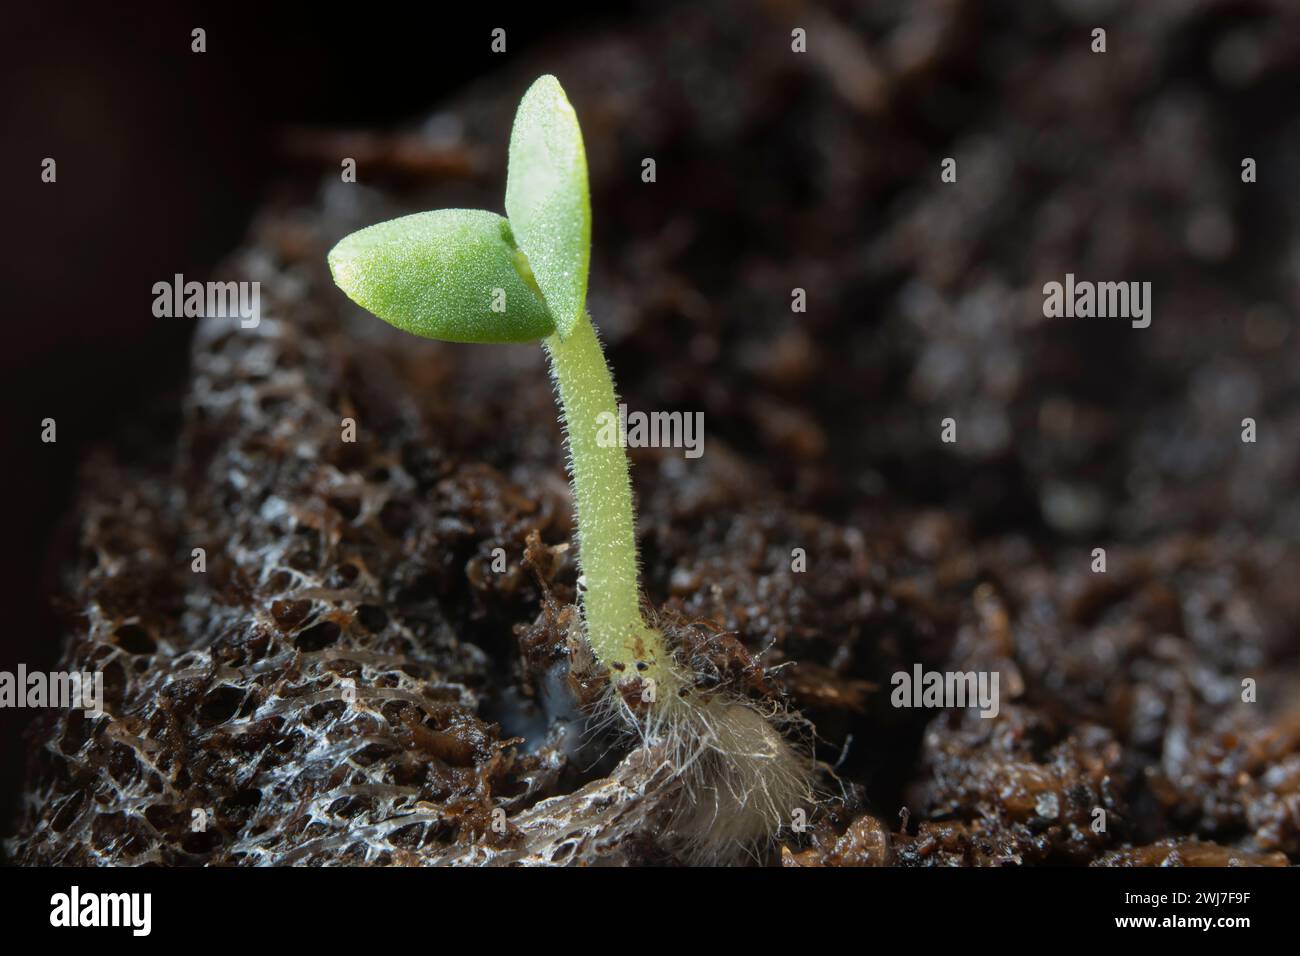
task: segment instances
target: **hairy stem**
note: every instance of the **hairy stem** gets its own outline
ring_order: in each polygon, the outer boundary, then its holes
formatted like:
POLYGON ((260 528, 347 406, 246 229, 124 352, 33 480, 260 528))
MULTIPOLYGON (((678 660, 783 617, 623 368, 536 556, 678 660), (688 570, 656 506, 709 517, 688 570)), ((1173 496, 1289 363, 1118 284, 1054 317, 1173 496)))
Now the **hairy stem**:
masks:
POLYGON ((544 341, 558 392, 568 444, 577 516, 580 568, 585 579, 582 606, 588 642, 597 659, 612 671, 615 684, 637 678, 655 681, 655 697, 675 685, 662 635, 643 621, 639 600, 637 551, 628 458, 619 438, 618 410, 612 377, 589 316, 582 315, 564 341, 554 334, 544 341))

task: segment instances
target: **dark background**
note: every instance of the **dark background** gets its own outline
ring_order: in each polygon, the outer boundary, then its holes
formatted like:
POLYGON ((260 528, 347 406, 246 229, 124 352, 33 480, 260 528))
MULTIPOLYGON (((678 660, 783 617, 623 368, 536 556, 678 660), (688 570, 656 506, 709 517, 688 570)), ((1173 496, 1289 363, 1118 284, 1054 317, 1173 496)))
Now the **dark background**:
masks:
MULTIPOLYGON (((66 516, 85 449, 105 440, 154 442, 178 411, 194 323, 152 317, 152 283, 179 272, 201 280, 237 245, 268 185, 287 170, 282 134, 290 127, 358 128, 400 125, 501 63, 489 46, 494 27, 507 29, 508 53, 522 52, 557 34, 592 28, 637 14, 636 5, 553 4, 473 10, 438 4, 383 7, 251 4, 241 8, 184 1, 133 6, 20 4, 6 7, 0 43, 4 95, 0 97, 5 224, 0 245, 0 276, 7 333, 0 355, 0 431, 7 516, 0 574, 6 594, 0 669, 49 669, 57 656, 59 636, 49 596, 56 593, 52 546, 75 532, 66 516), (57 184, 40 182, 41 162, 47 155, 57 161, 57 184), (191 29, 207 30, 207 53, 191 53, 191 29), (57 444, 40 442, 41 420, 57 421, 57 444)), ((0 709, 0 819, 9 820, 20 766, 22 710, 0 709)))
MULTIPOLYGON (((604 195, 600 209, 655 226, 603 239, 604 288, 626 295, 639 242, 665 228, 663 208, 696 210, 689 249, 665 252, 664 287, 684 261, 685 287, 718 296, 713 331, 736 359, 722 367, 702 359, 683 385, 645 372, 695 321, 670 297, 643 306, 644 332, 612 356, 626 394, 706 404, 723 442, 771 473, 787 504, 860 527, 864 515, 883 524, 915 503, 969 516, 974 542, 1002 539, 1013 552, 1039 546, 1037 569, 1065 566, 1099 534, 1144 546, 1185 532, 1297 541, 1300 425, 1295 354, 1299 37, 1292 9, 1279 2, 906 0, 866 0, 840 18, 890 71, 877 90, 851 49, 803 70, 764 70, 762 36, 780 38, 812 4, 777 0, 757 5, 688 2, 609 10, 588 4, 517 9, 255 7, 233 12, 184 2, 135 11, 7 10, 3 31, 5 228, 0 258, 10 336, 0 353, 6 495, 5 607, 0 669, 52 667, 68 627, 52 614, 78 473, 92 448, 110 443, 126 461, 167 454, 187 374, 193 322, 152 317, 152 284, 175 273, 212 279, 276 184, 298 174, 283 151, 285 130, 385 128, 423 120, 433 105, 533 50, 564 51, 551 42, 655 17, 658 27, 630 39, 659 82, 632 102, 667 106, 654 142, 680 160, 674 202, 604 195), (1150 331, 1134 335, 1122 324, 1054 322, 1024 327, 999 292, 1059 277, 1066 266, 1087 277, 1156 279, 1159 315, 1150 331), (956 457, 932 440, 939 414, 995 411, 1014 438, 956 457), (821 292, 783 367, 754 360, 787 319, 765 302, 799 281, 821 292), (1052 520, 1043 491, 1058 479, 1103 496, 1085 535, 1052 520), (1204 204, 1234 226, 1224 255, 1194 255, 1186 233, 1191 211, 1204 204), (1266 54, 1257 75, 1243 82, 1222 64, 1236 30, 1266 54), (951 200, 919 169, 950 152, 971 160, 951 200), (792 454, 770 427, 782 411, 826 448, 792 454), (1280 302, 1284 336, 1251 341, 1250 308, 1280 302), (1087 53, 1087 31, 1097 19, 1111 27, 1112 52, 1102 61, 1087 53), (1258 448, 1242 452, 1237 423, 1248 412, 1266 423, 1258 448), (1014 359, 1017 386, 997 393, 988 362, 1014 359), (1267 176, 1247 187, 1237 177, 1240 156, 1258 156, 1267 176), (490 53, 490 30, 508 28, 509 56, 490 53), (40 183, 42 157, 58 159, 58 185, 40 183), (57 419, 59 443, 40 443, 40 421, 57 419), (192 27, 207 29, 207 53, 190 52, 192 27), (1051 396, 1068 398, 1066 413, 1045 417, 1051 396)), ((1268 644, 1221 622, 1194 629, 1223 592, 1260 610, 1272 641, 1293 640, 1299 607, 1276 583, 1190 581, 1185 616, 1206 660, 1268 644)), ((10 820, 23 711, 0 710, 0 815, 10 820)), ((633 160, 643 110, 626 114, 602 140, 633 160)), ((1087 610, 1052 634, 1062 649, 1093 634, 1087 610)), ((891 759, 910 765, 922 723, 891 759)), ((849 620, 875 648, 876 622, 849 620)))

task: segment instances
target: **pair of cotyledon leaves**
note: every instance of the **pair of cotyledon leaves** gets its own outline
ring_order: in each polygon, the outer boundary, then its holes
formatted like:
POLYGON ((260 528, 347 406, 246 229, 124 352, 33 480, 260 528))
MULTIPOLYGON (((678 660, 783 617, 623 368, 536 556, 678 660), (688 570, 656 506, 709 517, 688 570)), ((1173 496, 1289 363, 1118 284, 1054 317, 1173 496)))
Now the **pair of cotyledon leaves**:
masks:
POLYGON ((534 341, 556 333, 565 338, 584 311, 590 251, 591 220, 586 159, 576 114, 555 76, 545 75, 529 88, 518 108, 511 135, 505 203, 508 219, 484 210, 447 209, 406 216, 357 231, 340 241, 327 257, 336 284, 355 302, 394 326, 424 337, 456 342, 497 343, 534 341))

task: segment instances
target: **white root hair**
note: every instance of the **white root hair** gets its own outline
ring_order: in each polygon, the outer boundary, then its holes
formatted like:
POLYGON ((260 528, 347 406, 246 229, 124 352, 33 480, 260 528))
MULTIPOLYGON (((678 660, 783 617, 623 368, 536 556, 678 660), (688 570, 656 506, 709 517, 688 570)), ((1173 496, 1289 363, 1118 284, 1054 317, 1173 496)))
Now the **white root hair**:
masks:
POLYGON ((690 864, 719 865, 765 859, 781 831, 810 818, 820 798, 816 787, 817 765, 810 746, 811 726, 804 718, 775 703, 761 703, 742 696, 726 685, 706 691, 693 687, 688 675, 683 675, 682 690, 638 708, 611 686, 596 720, 598 726, 620 725, 637 740, 646 754, 659 754, 670 768, 661 790, 666 801, 665 828, 658 841, 690 864))

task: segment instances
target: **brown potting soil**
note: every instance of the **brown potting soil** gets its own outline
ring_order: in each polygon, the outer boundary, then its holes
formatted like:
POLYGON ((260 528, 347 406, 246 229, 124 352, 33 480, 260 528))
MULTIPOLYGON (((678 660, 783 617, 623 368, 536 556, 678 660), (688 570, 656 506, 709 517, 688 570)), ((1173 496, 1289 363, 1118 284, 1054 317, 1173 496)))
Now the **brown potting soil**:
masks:
POLYGON ((646 601, 717 678, 801 713, 815 728, 824 802, 758 861, 791 865, 1207 864, 1300 862, 1300 504, 1300 431, 1294 170, 1300 123, 1267 100, 1300 81, 1297 9, 1282 3, 1142 4, 1110 12, 1106 55, 1089 51, 1090 24, 1041 4, 918 3, 801 8, 809 52, 789 54, 789 12, 778 6, 674 7, 634 28, 601 29, 505 67, 405 134, 293 134, 285 143, 303 171, 266 206, 226 273, 261 284, 261 325, 203 319, 181 423, 164 443, 104 448, 83 465, 76 550, 66 555, 64 668, 105 672, 108 718, 60 711, 37 723, 12 856, 18 863, 351 864, 675 862, 657 839, 663 772, 625 739, 586 727, 582 710, 595 692, 574 670, 575 542, 560 426, 540 347, 454 346, 415 340, 358 311, 331 283, 324 254, 346 232, 410 211, 456 206, 501 209, 509 122, 520 93, 538 73, 558 72, 580 115, 590 160, 595 221, 590 309, 629 409, 704 412, 705 450, 631 449, 646 601), (1153 282, 1153 323, 1043 317, 1041 285, 1064 277, 1153 282), (892 675, 923 669, 1000 674, 999 714, 893 706, 892 675), (339 182, 338 157, 363 155, 361 183, 339 182), (1259 160, 1259 182, 1240 181, 1245 156, 1259 160), (958 182, 940 182, 942 158, 957 159, 958 182), (1258 441, 1240 440, 1245 417, 1257 421, 1258 441), (957 442, 940 441, 943 419, 956 421, 957 442))

